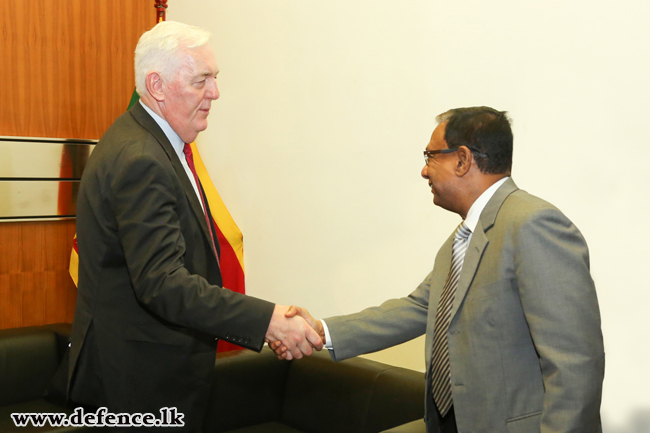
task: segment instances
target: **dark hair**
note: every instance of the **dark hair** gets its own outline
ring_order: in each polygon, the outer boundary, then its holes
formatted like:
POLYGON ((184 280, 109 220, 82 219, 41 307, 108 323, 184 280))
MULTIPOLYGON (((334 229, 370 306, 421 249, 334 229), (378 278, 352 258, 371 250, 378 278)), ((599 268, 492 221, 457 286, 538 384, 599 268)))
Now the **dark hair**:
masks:
POLYGON ((467 107, 453 109, 437 116, 438 123, 447 122, 445 132, 445 140, 449 148, 457 148, 463 145, 482 153, 487 154, 487 157, 482 157, 473 152, 474 157, 482 174, 509 174, 512 166, 513 138, 510 122, 505 111, 498 111, 489 107, 467 107))

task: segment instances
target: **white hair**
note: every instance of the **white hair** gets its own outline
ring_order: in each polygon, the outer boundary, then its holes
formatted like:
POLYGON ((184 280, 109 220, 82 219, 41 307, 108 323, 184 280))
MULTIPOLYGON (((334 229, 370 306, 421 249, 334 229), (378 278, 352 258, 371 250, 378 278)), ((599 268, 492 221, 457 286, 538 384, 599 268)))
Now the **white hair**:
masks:
POLYGON ((141 36, 135 50, 135 58, 134 65, 136 90, 141 97, 146 91, 145 79, 148 73, 156 70, 163 78, 171 79, 182 66, 182 57, 178 54, 184 49, 198 48, 206 45, 210 37, 210 33, 200 28, 173 21, 166 21, 158 24, 141 36))

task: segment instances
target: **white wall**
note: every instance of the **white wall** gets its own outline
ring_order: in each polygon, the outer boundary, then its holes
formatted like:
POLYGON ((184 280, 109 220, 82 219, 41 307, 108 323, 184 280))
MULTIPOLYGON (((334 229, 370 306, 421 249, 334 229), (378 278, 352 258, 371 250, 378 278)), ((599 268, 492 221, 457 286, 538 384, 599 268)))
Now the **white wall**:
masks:
MULTIPOLYGON (((640 1, 458 1, 454 2, 370 0, 316 2, 301 0, 187 0, 169 3, 168 18, 204 27, 213 33, 213 45, 219 62, 221 99, 214 104, 210 128, 199 137, 200 150, 216 185, 245 236, 247 293, 282 303, 305 305, 317 317, 349 313, 410 292, 430 270, 436 251, 460 219, 432 205, 430 190, 419 174, 423 164, 421 154, 435 125, 434 116, 451 107, 485 105, 510 111, 515 135, 514 177, 519 186, 556 204, 581 228, 591 247, 592 268, 600 300, 607 355, 607 368, 602 410, 607 433, 642 431, 650 414, 649 285, 645 276, 650 214, 646 191, 650 178, 647 167, 650 155, 648 119, 650 32, 650 4, 640 1)), ((421 339, 402 348, 375 355, 376 359, 424 370, 423 343, 421 339)))

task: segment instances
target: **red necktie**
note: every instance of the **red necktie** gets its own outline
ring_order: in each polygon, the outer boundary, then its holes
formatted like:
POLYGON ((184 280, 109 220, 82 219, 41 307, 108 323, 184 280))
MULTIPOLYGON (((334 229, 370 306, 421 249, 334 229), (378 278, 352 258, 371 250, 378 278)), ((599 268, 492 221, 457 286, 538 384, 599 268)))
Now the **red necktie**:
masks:
POLYGON ((195 168, 191 146, 189 143, 185 143, 183 151, 186 157, 186 160, 195 180, 199 194, 203 207, 205 215, 211 242, 216 259, 219 265, 219 258, 216 247, 214 241, 214 237, 212 232, 210 219, 208 213, 208 208, 206 204, 206 200, 203 194, 201 185, 195 168))

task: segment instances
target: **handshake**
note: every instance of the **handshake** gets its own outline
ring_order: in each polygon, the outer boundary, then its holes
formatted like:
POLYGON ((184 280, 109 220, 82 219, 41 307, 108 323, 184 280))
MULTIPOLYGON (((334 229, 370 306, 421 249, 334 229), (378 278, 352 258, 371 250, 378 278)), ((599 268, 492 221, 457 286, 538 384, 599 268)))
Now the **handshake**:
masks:
POLYGON ((276 305, 266 334, 265 340, 280 359, 292 360, 293 358, 300 359, 304 355, 308 356, 312 354, 314 349, 320 351, 325 343, 325 335, 322 323, 311 316, 307 310, 300 307, 293 306, 289 307, 280 305, 276 305))

